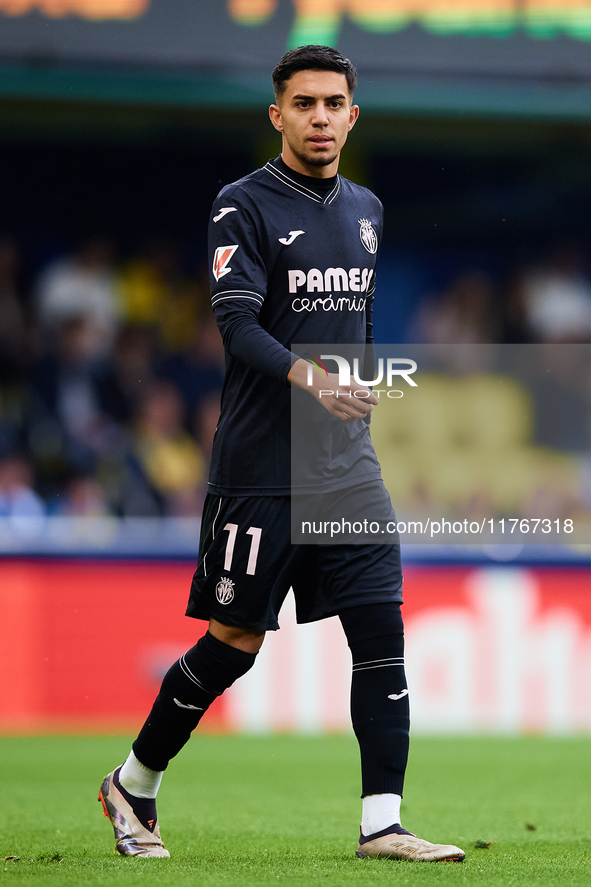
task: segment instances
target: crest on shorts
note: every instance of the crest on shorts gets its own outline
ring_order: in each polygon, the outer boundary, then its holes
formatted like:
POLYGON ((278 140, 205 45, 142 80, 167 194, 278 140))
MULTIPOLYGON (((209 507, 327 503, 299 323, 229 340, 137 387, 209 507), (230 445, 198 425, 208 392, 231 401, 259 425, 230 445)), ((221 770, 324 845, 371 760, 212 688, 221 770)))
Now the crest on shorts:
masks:
POLYGON ((219 603, 225 605, 231 603, 234 598, 234 586, 235 584, 229 577, 223 576, 222 577, 216 586, 216 596, 219 603))
POLYGON ((364 247, 370 254, 374 254, 377 252, 378 244, 378 238, 371 222, 368 219, 362 218, 358 220, 360 227, 360 238, 364 247))

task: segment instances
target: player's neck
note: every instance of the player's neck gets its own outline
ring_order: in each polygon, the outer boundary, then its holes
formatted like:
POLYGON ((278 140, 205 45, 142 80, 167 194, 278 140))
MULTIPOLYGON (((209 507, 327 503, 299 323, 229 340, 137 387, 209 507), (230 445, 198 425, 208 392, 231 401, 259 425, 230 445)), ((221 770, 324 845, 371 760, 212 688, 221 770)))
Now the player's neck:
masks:
POLYGON ((288 168, 297 173, 318 180, 334 178, 338 172, 340 153, 333 162, 325 166, 318 166, 307 164, 299 158, 284 146, 280 156, 283 162, 288 168))

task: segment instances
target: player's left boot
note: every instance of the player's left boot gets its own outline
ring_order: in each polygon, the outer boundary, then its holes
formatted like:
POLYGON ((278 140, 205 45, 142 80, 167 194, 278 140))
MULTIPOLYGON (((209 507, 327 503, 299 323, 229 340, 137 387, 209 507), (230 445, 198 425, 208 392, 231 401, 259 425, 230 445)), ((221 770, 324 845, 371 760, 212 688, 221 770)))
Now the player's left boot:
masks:
POLYGON ((106 776, 100 787, 98 799, 102 803, 104 815, 109 818, 115 832, 115 851, 124 856, 155 857, 169 857, 170 855, 163 845, 160 834, 154 802, 132 797, 118 782, 119 767, 116 770, 106 776))
POLYGON ((397 824, 367 837, 361 834, 356 852, 356 856, 360 858, 370 857, 414 861, 436 862, 445 861, 463 862, 466 853, 458 847, 453 845, 434 844, 419 838, 397 824))

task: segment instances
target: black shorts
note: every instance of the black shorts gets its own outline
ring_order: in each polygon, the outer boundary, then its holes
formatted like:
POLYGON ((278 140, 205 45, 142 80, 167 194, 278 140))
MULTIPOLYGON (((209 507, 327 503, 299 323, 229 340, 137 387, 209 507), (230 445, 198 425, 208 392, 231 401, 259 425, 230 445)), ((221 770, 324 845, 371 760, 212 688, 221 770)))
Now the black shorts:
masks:
POLYGON ((402 576, 399 544, 291 544, 291 497, 225 497, 209 494, 205 503, 201 530, 199 563, 193 579, 186 616, 207 620, 212 618, 226 625, 262 630, 279 629, 278 614, 289 589, 293 587, 298 623, 310 622, 336 615, 346 609, 367 603, 402 602, 402 576))

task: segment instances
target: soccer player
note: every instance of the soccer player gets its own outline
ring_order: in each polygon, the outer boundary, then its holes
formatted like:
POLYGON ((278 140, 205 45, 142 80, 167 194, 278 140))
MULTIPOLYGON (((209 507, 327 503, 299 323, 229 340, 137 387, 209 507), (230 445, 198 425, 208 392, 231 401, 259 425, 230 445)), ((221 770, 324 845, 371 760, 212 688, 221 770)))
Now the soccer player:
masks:
POLYGON ((193 581, 186 615, 210 621, 207 633, 171 667, 127 760, 104 779, 98 796, 115 829, 116 849, 124 856, 169 856, 160 838, 155 799, 165 768, 185 744, 211 702, 253 666, 266 631, 279 629, 277 615, 290 586, 295 593, 298 622, 339 615, 353 657, 351 715, 361 754, 363 807, 357 855, 423 861, 462 860, 465 853, 456 846, 427 843, 401 827, 400 806, 408 751, 409 707, 404 667, 400 552, 398 544, 292 545, 290 531, 290 395, 298 395, 347 434, 347 445, 332 465, 330 453, 316 495, 364 492, 383 514, 393 514, 365 421, 379 400, 368 389, 340 384, 338 375, 308 377, 309 363, 290 350, 291 343, 371 343, 376 253, 382 230, 382 206, 373 193, 337 175, 340 153, 360 111, 352 101, 357 78, 354 66, 333 48, 314 45, 288 51, 273 72, 275 103, 270 108, 271 123, 282 135, 282 155, 222 190, 213 204, 209 232, 212 304, 226 349, 226 371, 220 418, 214 441, 208 496, 204 508, 198 565, 193 581))

